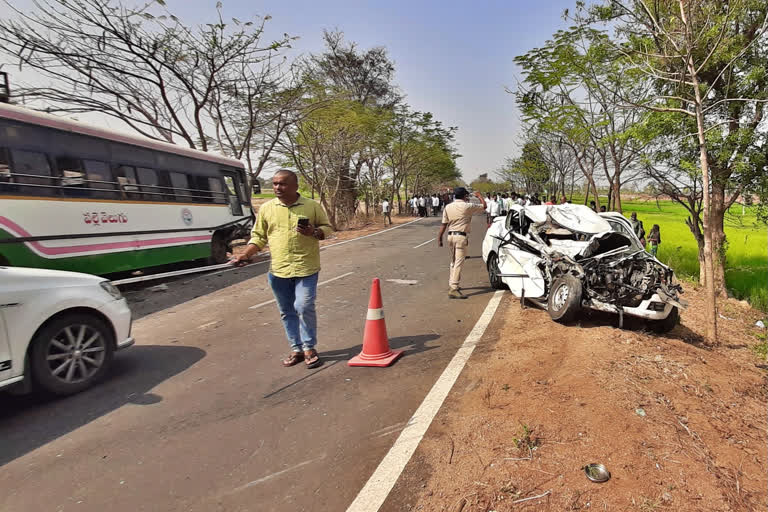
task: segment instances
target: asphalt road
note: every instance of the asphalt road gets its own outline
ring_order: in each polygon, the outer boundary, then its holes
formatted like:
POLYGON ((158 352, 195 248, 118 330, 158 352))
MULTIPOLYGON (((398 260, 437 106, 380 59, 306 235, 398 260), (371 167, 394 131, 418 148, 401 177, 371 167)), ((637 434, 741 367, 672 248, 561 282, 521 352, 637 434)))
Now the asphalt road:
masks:
POLYGON ((310 372, 302 366, 285 369, 279 363, 289 350, 264 272, 253 267, 254 276, 229 285, 214 292, 146 315, 133 324, 137 345, 117 356, 114 374, 100 386, 76 396, 58 400, 0 395, 0 511, 27 511, 343 511, 355 497, 475 323, 492 294, 480 254, 484 219, 476 218, 462 284, 470 298, 463 301, 447 299, 448 251, 430 240, 436 236, 439 219, 430 218, 379 235, 328 248, 322 254, 323 265, 318 296, 319 350, 326 364, 310 372), (360 351, 372 277, 381 277, 385 314, 391 347, 405 349, 405 355, 390 368, 349 368, 345 362, 360 351), (396 283, 389 279, 418 281, 414 284, 396 283))

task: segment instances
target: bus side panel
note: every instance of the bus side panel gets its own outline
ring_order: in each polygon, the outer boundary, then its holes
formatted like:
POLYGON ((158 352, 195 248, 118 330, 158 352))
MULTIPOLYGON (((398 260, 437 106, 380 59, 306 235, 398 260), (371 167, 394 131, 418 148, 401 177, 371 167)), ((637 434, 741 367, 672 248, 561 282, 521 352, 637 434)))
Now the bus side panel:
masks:
MULTIPOLYGON (((24 243, 6 243, 0 244, 0 262, 13 266, 54 269, 81 272, 99 275, 122 271, 132 270, 182 261, 196 260, 209 257, 211 251, 210 242, 194 244, 150 249, 144 249, 52 259, 42 257, 36 254, 24 243)), ((0 229, 0 239, 13 238, 5 230, 0 229)))
POLYGON ((33 240, 14 243, 0 243, 0 264, 5 263, 15 266, 35 267, 77 271, 101 274, 147 267, 169 263, 207 258, 211 253, 211 239, 215 227, 233 221, 227 205, 207 205, 129 202, 81 201, 59 198, 47 200, 4 196, 0 198, 0 239, 24 238, 33 240), (164 229, 164 233, 141 233, 164 229), (34 237, 48 238, 34 241, 34 237), (88 237, 76 236, 87 233, 88 237))

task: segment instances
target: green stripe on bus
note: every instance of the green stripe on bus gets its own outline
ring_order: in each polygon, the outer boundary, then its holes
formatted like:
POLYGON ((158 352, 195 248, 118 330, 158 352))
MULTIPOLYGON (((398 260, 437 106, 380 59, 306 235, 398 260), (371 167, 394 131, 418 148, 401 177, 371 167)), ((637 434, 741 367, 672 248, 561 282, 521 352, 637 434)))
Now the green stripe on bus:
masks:
MULTIPOLYGON (((12 266, 41 268, 72 271, 100 275, 122 271, 132 270, 183 261, 195 260, 209 257, 211 253, 210 242, 189 245, 133 250, 111 253, 90 255, 51 259, 39 256, 23 243, 0 244, 0 264, 8 264, 12 266)), ((0 228, 0 239, 15 238, 0 228)))

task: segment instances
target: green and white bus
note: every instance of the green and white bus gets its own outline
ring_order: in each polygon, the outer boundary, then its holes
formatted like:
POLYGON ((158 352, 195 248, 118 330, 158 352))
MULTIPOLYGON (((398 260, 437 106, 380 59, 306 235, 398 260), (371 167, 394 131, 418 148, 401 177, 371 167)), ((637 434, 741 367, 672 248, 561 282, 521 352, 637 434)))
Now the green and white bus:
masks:
POLYGON ((140 137, 94 127, 15 106, 0 104, 0 265, 45 268, 104 274, 190 260, 206 260, 211 263, 224 263, 232 240, 246 236, 254 220, 244 166, 237 160, 140 137))

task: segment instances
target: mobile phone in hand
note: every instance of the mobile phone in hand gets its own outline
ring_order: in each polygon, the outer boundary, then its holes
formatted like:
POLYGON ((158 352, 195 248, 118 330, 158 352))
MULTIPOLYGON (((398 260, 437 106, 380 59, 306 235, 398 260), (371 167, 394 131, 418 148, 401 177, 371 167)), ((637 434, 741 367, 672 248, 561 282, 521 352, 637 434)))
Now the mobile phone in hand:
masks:
POLYGON ((307 218, 299 218, 298 221, 298 226, 304 228, 308 227, 309 225, 309 219, 307 218))

